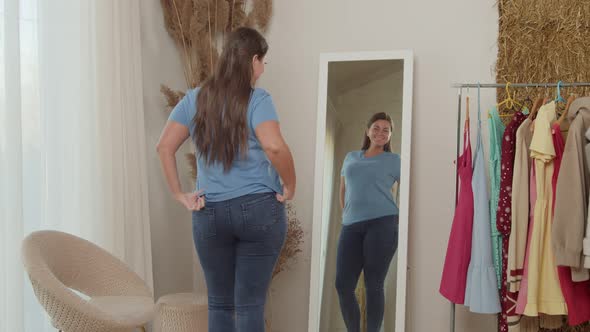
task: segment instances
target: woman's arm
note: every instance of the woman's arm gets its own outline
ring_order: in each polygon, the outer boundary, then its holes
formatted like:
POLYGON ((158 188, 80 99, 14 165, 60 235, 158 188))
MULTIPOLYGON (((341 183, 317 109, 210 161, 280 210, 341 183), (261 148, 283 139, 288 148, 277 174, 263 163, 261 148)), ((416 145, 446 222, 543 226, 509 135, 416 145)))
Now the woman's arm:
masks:
POLYGON ((395 202, 398 206, 399 208, 399 197, 400 185, 399 181, 396 181, 391 188, 392 196, 395 202))
POLYGON ((277 195, 279 201, 291 200, 294 196, 296 188, 296 176, 293 158, 291 152, 282 135, 278 121, 266 121, 259 124, 255 129, 255 133, 264 151, 271 163, 277 171, 283 182, 284 190, 283 195, 277 195))
POLYGON ((178 174, 175 154, 183 143, 189 136, 189 131, 187 127, 174 121, 168 121, 163 130, 156 148, 161 163, 161 167, 166 179, 167 184, 170 191, 174 198, 183 204, 188 210, 200 210, 204 205, 204 198, 197 196, 202 192, 192 193, 185 193, 181 190, 181 186, 178 174))

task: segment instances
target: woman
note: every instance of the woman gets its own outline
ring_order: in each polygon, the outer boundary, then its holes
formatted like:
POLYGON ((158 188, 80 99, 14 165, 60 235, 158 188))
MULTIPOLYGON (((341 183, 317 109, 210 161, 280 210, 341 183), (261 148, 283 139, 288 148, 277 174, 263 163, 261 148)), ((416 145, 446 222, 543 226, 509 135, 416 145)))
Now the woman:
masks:
POLYGON ((269 93, 253 87, 264 71, 264 60, 268 47, 266 41, 256 30, 240 27, 228 37, 214 73, 201 87, 189 91, 174 109, 162 133, 157 148, 169 188, 175 199, 192 211, 193 234, 195 245, 205 275, 208 293, 209 332, 247 331, 264 332, 264 304, 274 266, 283 244, 286 232, 286 216, 283 202, 294 198, 296 179, 292 155, 281 134, 276 112, 269 93), (190 136, 196 145, 198 174, 196 186, 200 191, 190 193, 181 191, 176 164, 175 154, 181 145, 190 136))
POLYGON ((393 126, 391 118, 385 113, 377 113, 369 120, 361 151, 348 152, 343 164, 341 173, 340 202, 343 212, 343 225, 338 245, 337 258, 336 287, 344 320, 349 332, 360 332, 360 311, 355 295, 355 291, 361 270, 364 270, 367 310, 367 332, 379 332, 382 323, 384 311, 384 283, 390 263, 398 246, 398 207, 393 197, 394 183, 399 187, 400 171, 400 155, 391 152, 390 142, 393 126))

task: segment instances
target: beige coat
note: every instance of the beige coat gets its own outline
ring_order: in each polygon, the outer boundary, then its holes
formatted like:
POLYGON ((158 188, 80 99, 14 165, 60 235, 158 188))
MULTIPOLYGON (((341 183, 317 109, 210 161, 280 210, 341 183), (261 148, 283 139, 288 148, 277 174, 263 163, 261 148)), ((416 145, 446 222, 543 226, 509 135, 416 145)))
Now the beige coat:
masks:
POLYGON ((510 293, 520 291, 520 284, 523 276, 524 262, 527 241, 529 218, 529 175, 531 165, 529 156, 531 151, 529 149, 532 138, 531 119, 525 119, 516 132, 516 145, 511 198, 512 203, 511 218, 511 231, 509 239, 508 266, 506 270, 510 293))
POLYGON ((574 281, 589 280, 587 268, 590 268, 590 238, 586 238, 585 234, 590 235, 590 230, 587 222, 588 214, 588 194, 590 190, 590 177, 585 156, 585 147, 586 143, 585 134, 590 126, 590 97, 577 98, 571 105, 568 116, 571 123, 566 143, 557 184, 556 193, 554 219, 552 230, 552 243, 557 265, 568 266, 572 267, 572 276, 574 281))

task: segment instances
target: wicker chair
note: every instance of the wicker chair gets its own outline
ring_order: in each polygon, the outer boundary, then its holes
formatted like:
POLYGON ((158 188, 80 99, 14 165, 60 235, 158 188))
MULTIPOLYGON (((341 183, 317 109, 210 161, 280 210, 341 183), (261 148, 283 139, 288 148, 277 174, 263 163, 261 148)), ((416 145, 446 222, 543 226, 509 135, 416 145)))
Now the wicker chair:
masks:
POLYGON ((61 331, 70 332, 130 332, 139 328, 145 331, 144 326, 153 318, 155 306, 153 297, 149 288, 142 279, 121 261, 103 249, 88 241, 66 233, 55 231, 37 231, 26 237, 22 245, 23 262, 37 299, 51 318, 53 326, 61 331), (78 295, 75 291, 87 295, 88 299, 78 295))

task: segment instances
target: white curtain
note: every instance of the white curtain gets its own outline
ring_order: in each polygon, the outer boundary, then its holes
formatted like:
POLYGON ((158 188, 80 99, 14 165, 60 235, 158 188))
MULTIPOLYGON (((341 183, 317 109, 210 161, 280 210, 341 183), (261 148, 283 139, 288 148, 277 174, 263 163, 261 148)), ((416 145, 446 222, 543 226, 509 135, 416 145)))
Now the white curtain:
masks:
POLYGON ((50 325, 34 296, 23 271, 20 256, 20 242, 31 231, 42 229, 57 229, 85 238, 101 246, 126 262, 151 286, 152 273, 142 87, 139 0, 0 0, 0 331, 52 331, 50 325))

